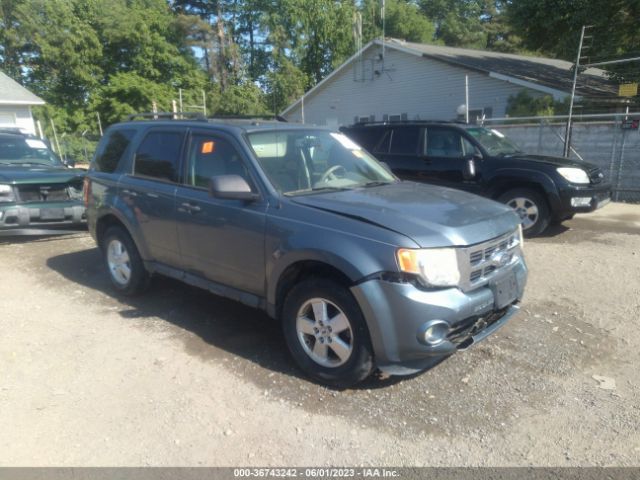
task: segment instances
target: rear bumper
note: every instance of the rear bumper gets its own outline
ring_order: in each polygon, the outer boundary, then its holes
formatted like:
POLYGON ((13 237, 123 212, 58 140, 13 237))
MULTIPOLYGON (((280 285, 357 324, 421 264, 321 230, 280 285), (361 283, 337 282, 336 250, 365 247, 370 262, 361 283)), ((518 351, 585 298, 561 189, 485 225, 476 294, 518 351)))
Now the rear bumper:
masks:
POLYGON ((0 229, 2 230, 30 228, 34 227, 42 229, 43 228, 64 226, 69 227, 78 227, 86 224, 85 208, 82 203, 59 202, 50 202, 46 203, 36 203, 27 205, 14 205, 0 206, 0 229))
POLYGON ((578 213, 586 213, 591 212, 606 205, 611 200, 612 188, 610 184, 600 184, 602 185, 581 187, 577 186, 567 186, 559 190, 560 202, 558 209, 554 212, 554 216, 560 219, 578 213))
POLYGON ((523 296, 527 275, 527 268, 524 261, 518 261, 501 275, 513 274, 517 283, 517 292, 510 304, 497 308, 493 289, 487 285, 470 292, 464 292, 456 288, 433 290, 422 290, 409 283, 398 283, 375 279, 352 287, 352 291, 360 305, 369 329, 378 368, 392 374, 411 374, 437 363, 445 357, 483 340, 506 324, 518 311, 517 305, 523 296), (444 321, 448 326, 447 338, 435 345, 427 345, 420 340, 420 332, 433 320, 444 321))

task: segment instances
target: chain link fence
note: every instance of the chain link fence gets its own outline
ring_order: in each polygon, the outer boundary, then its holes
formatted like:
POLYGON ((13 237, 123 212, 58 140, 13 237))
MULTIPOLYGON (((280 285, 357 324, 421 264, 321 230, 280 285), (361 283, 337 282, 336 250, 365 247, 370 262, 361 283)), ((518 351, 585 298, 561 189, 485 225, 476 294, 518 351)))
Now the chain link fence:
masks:
MULTIPOLYGON (((571 157, 584 160, 598 165, 613 188, 613 201, 640 203, 640 114, 600 114, 574 117, 571 138, 571 157)), ((517 118, 485 119, 483 124, 501 131, 518 144, 520 148, 528 153, 535 153, 545 155, 562 156, 563 152, 566 121, 566 116, 554 117, 525 117, 517 118)))

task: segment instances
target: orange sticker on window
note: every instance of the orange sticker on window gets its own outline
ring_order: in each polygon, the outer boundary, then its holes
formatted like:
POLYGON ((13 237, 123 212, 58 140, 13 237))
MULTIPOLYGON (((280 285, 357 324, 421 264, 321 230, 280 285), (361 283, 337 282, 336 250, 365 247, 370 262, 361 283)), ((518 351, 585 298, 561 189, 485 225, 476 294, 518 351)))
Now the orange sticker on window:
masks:
POLYGON ((215 148, 215 142, 211 141, 206 141, 208 142, 203 142, 201 150, 201 153, 206 154, 213 153, 215 148))

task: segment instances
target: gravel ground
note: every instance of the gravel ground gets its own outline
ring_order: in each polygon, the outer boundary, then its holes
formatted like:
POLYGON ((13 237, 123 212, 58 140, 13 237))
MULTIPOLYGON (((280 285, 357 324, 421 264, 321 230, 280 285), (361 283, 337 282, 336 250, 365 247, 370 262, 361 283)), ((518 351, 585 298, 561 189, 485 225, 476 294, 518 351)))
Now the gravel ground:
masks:
POLYGON ((531 275, 521 313, 492 338, 422 374, 407 378, 372 379, 354 390, 333 391, 309 382, 290 364, 277 324, 257 311, 167 279, 155 279, 151 292, 134 299, 119 297, 111 289, 97 250, 88 234, 0 240, 0 328, 0 465, 53 466, 221 465, 302 466, 343 465, 442 466, 503 466, 640 465, 639 329, 640 307, 640 206, 612 204, 593 214, 579 217, 524 245, 531 275))

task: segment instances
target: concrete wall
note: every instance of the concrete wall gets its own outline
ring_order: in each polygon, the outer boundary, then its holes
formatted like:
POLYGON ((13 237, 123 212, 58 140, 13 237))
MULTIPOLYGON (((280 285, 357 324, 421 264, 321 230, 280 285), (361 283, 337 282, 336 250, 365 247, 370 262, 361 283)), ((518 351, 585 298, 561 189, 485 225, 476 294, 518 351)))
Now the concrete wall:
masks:
POLYGON ((0 105, 0 127, 18 127, 29 132, 30 133, 35 134, 35 127, 30 108, 29 106, 19 105, 0 105))
MULTIPOLYGON (((442 62, 387 48, 383 70, 379 56, 381 49, 375 44, 364 53, 362 63, 355 61, 341 70, 315 91, 308 95, 304 102, 305 123, 319 125, 340 126, 354 123, 355 117, 367 116, 376 121, 382 121, 385 114, 406 114, 408 119, 432 119, 455 120, 457 107, 465 103, 465 74, 469 74, 470 110, 491 108, 493 117, 504 117, 509 97, 521 91, 523 87, 492 78, 487 75, 449 65, 442 62)), ((288 120, 294 122, 303 121, 300 104, 284 115, 288 120)), ((541 94, 527 89, 534 97, 541 94)))
MULTIPOLYGON (((614 198, 619 200, 640 202, 640 130, 623 130, 618 122, 601 122, 597 123, 573 123, 572 148, 586 161, 597 164, 614 187, 616 194, 614 198)), ((497 125, 486 124, 486 126, 497 129, 513 140, 526 152, 562 156, 565 124, 497 125)), ((574 152, 572 158, 577 158, 574 152)))

